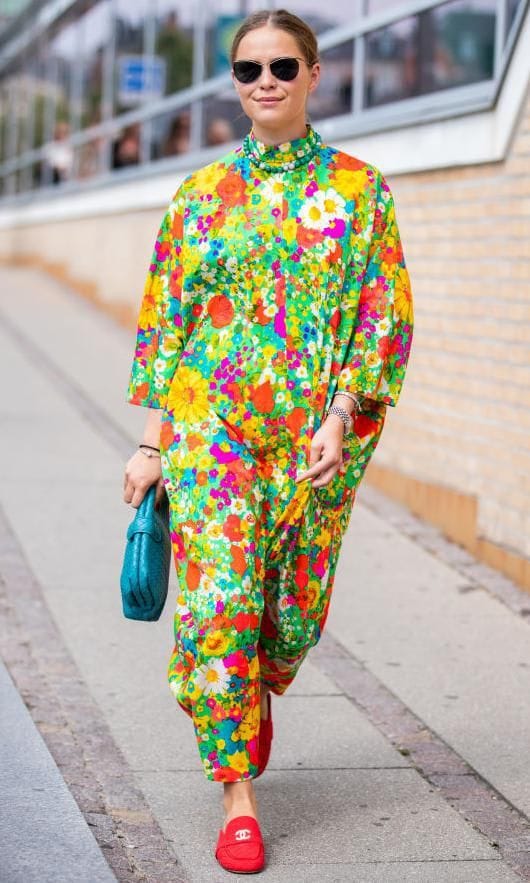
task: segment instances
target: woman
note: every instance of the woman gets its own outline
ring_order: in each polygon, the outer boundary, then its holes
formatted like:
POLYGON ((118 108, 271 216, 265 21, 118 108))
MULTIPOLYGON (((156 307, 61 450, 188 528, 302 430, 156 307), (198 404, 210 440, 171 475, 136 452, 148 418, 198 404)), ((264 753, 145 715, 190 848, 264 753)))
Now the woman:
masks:
POLYGON ((411 296, 390 191, 378 169, 328 146, 306 121, 306 101, 318 85, 320 69, 315 35, 303 21, 284 10, 252 14, 235 33, 231 57, 233 82, 253 128, 235 150, 184 178, 168 208, 159 231, 142 304, 128 400, 149 408, 142 447, 127 464, 124 499, 137 507, 149 485, 158 482, 158 494, 167 492, 170 504, 172 540, 179 585, 174 624, 175 643, 167 674, 176 700, 192 718, 206 778, 224 783, 225 826, 219 833, 216 855, 223 867, 234 872, 261 870, 265 860, 252 781, 266 768, 272 735, 271 694, 283 694, 324 627, 342 538, 347 527, 357 487, 380 437, 387 405, 396 405, 404 376, 412 334, 411 296))

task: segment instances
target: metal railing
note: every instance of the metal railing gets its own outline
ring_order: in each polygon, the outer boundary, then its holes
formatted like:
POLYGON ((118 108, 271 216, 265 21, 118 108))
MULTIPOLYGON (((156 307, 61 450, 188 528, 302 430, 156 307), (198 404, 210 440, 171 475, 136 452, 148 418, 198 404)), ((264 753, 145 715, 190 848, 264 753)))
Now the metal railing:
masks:
MULTIPOLYGON (((55 186, 15 193, 15 175, 45 159, 47 144, 25 151, 4 161, 0 167, 0 177, 5 183, 2 203, 27 200, 58 193, 62 194, 146 175, 164 170, 190 168, 190 153, 196 166, 208 161, 228 147, 201 147, 201 117, 203 100, 233 88, 229 72, 204 80, 204 21, 199 10, 195 25, 194 85, 130 111, 105 118, 99 123, 72 134, 68 142, 74 150, 101 138, 108 163, 97 175, 86 180, 70 180, 55 186), (149 125, 157 117, 187 108, 191 108, 191 135, 189 152, 164 159, 147 158, 142 164, 117 171, 109 168, 110 147, 113 139, 124 127, 133 124, 149 125)), ((372 107, 365 107, 365 41, 368 36, 384 28, 442 6, 451 4, 452 0, 409 0, 390 9, 364 16, 356 16, 354 20, 325 32, 319 36, 320 53, 352 41, 353 49, 351 107, 347 113, 319 120, 318 129, 326 139, 343 138, 486 109, 495 102, 519 29, 527 10, 529 0, 521 0, 508 35, 505 36, 508 0, 495 0, 495 36, 491 77, 476 83, 454 86, 372 107)), ((57 17, 74 5, 73 0, 54 0, 53 4, 48 4, 29 28, 0 50, 0 72, 13 60, 13 53, 21 52, 57 17)), ((106 69, 112 78, 112 66, 106 58, 106 69)))

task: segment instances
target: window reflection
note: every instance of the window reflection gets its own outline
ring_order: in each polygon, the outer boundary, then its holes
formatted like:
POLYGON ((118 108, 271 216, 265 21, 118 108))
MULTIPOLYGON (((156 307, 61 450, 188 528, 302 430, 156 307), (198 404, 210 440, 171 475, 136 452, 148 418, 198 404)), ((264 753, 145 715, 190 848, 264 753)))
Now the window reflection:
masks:
POLYGON ((187 153, 190 145, 191 117, 191 108, 189 106, 155 117, 152 122, 152 128, 151 159, 162 159, 187 153))
MULTIPOLYGON (((283 6, 280 0, 131 0, 91 0, 73 5, 0 72, 0 154, 4 161, 40 148, 43 154, 18 171, 6 172, 1 186, 4 193, 67 181, 73 178, 88 179, 111 169, 118 170, 150 161, 189 153, 191 133, 198 124, 201 146, 217 146, 240 140, 251 127, 231 84, 178 110, 167 110, 151 119, 114 130, 114 135, 94 138, 71 149, 71 135, 189 87, 202 64, 194 64, 194 46, 200 48, 206 78, 229 70, 229 50, 233 34, 245 16, 259 9, 283 6)), ((353 105, 354 48, 364 45, 363 83, 359 83, 364 109, 492 78, 497 0, 452 0, 397 21, 354 41, 350 40, 321 52, 322 74, 318 90, 310 97, 308 109, 312 121, 350 113, 353 105)), ((318 35, 365 12, 372 13, 394 7, 399 0, 357 0, 349 5, 342 0, 292 0, 288 8, 309 22, 318 35)), ((522 0, 506 0, 506 38, 522 0)))
POLYGON ((192 10, 193 4, 179 3, 174 0, 158 0, 156 8, 156 32, 154 50, 156 57, 163 65, 163 78, 165 87, 162 94, 172 94, 191 85, 193 69, 193 21, 192 10))
POLYGON ((141 127, 139 123, 135 123, 124 127, 112 145, 111 166, 114 169, 120 169, 129 166, 139 164, 141 157, 141 127))
POLYGON ((317 90, 309 97, 308 106, 309 115, 314 120, 332 116, 350 113, 352 109, 353 70, 353 56, 354 52, 353 41, 349 40, 344 43, 325 51, 321 53, 321 78, 317 90))
POLYGON ((114 106, 116 114, 122 113, 141 103, 143 99, 142 88, 143 84, 141 64, 144 51, 144 28, 147 12, 147 5, 146 0, 135 0, 134 4, 126 0, 115 0, 115 42, 116 64, 114 106))
POLYGON ((202 100, 202 135, 201 142, 203 146, 213 146, 244 138, 250 127, 250 120, 242 110, 239 100, 234 88, 231 86, 202 100))
POLYGON ((455 0, 438 7, 429 9, 416 16, 398 22, 367 35, 366 44, 365 103, 368 107, 446 88, 468 84, 491 78, 493 73, 495 22, 495 0, 455 0))

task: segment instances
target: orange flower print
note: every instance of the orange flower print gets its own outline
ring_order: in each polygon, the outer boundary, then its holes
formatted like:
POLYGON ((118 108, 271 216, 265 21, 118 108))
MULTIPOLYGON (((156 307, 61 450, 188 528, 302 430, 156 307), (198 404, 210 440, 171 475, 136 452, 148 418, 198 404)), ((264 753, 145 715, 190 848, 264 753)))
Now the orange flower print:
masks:
POLYGON ((229 324, 233 320, 234 314, 234 308, 229 298, 223 295, 215 295, 208 302, 207 310, 212 322, 212 326, 219 328, 229 324))
POLYGON ((140 308, 127 397, 131 403, 160 410, 160 439, 177 593, 170 582, 174 643, 167 670, 171 693, 193 718, 199 759, 207 779, 224 783, 250 780, 259 773, 260 695, 264 682, 278 695, 286 692, 326 624, 339 553, 359 484, 381 436, 387 406, 396 405, 403 384, 412 337, 412 295, 390 187, 378 168, 327 144, 310 125, 306 136, 281 145, 261 143, 251 131, 240 144, 183 179, 162 219, 151 256, 140 308), (308 468, 313 440, 324 423, 337 390, 360 395, 364 407, 354 417, 354 432, 344 438, 342 465, 325 487, 314 488, 310 480, 297 480, 308 468))
POLYGON ((216 187, 216 191, 227 206, 233 206, 245 204, 246 199, 245 195, 246 183, 239 174, 229 173, 219 181, 216 187))

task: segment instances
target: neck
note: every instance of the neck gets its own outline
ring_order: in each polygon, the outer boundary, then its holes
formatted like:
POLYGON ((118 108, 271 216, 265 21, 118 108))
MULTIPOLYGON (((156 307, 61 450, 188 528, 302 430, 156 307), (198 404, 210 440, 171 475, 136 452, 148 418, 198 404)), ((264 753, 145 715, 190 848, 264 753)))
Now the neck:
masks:
POLYGON ((265 127, 256 122, 252 121, 252 128, 256 139, 267 145, 271 145, 282 144, 286 142, 305 137, 307 132, 305 118, 294 121, 287 125, 280 126, 275 128, 269 127, 265 127))

